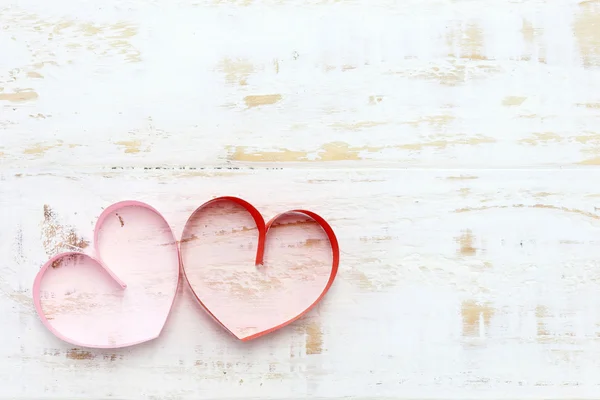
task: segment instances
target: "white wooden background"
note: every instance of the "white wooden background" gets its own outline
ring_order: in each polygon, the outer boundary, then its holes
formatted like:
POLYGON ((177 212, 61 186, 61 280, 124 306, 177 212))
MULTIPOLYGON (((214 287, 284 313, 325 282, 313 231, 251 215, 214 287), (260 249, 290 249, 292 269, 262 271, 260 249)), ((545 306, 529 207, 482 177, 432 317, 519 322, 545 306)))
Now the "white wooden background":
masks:
POLYGON ((0 0, 0 399, 64 399, 399 398, 600 398, 600 0, 61 0, 0 0), (260 340, 238 343, 197 309, 188 291, 181 289, 163 335, 153 342, 119 351, 79 349, 57 340, 42 326, 33 308, 30 289, 37 270, 52 254, 88 246, 96 216, 110 203, 129 198, 145 201, 163 211, 178 236, 191 211, 212 196, 238 195, 252 202, 267 218, 286 209, 303 206, 324 215, 337 231, 343 253, 338 278, 325 300, 303 320, 260 340))

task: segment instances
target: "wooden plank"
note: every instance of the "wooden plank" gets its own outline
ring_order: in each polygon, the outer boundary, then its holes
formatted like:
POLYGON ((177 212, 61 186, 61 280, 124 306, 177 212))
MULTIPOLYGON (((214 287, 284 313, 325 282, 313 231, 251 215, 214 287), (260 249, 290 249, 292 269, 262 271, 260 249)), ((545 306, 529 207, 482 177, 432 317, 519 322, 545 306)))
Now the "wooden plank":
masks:
POLYGON ((0 145, 0 162, 13 168, 33 168, 95 166, 179 166, 280 164, 297 167, 338 165, 370 167, 489 168, 597 165, 600 161, 598 128, 600 81, 597 27, 600 16, 598 1, 485 2, 447 1, 369 2, 303 1, 292 4, 279 1, 157 1, 103 2, 101 8, 65 0, 46 5, 30 0, 3 9, 0 15, 3 33, 0 43, 8 56, 0 60, 0 129, 5 130, 0 145))
POLYGON ((184 399, 201 398, 441 398, 592 398, 598 393, 598 298, 597 293, 600 226, 600 192, 589 185, 600 178, 596 170, 533 171, 529 170, 446 171, 384 170, 259 169, 238 171, 107 171, 95 173, 3 174, 0 194, 3 222, 0 231, 1 286, 0 291, 0 326, 4 326, 0 371, 6 378, 2 398, 135 398, 139 397, 184 399), (227 194, 243 195, 267 217, 288 208, 304 206, 324 215, 336 229, 342 250, 339 278, 321 305, 298 323, 257 341, 241 343, 228 336, 194 304, 188 291, 181 289, 163 335, 156 341, 128 349, 100 351, 75 348, 56 339, 41 326, 30 300, 30 284, 40 265, 51 255, 80 246, 87 252, 94 220, 109 203, 129 197, 147 201, 164 213, 178 236, 192 210, 210 197, 227 194))

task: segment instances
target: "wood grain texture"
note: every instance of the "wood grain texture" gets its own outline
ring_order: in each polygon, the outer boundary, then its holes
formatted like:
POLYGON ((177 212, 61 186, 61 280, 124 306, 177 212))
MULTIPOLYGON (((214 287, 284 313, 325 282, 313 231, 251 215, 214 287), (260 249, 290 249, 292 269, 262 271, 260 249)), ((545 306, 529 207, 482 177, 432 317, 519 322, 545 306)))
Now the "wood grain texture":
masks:
POLYGON ((350 398, 364 399, 451 398, 600 398, 600 344, 599 283, 600 191, 593 185, 600 180, 600 3, 596 0, 406 0, 298 0, 145 0, 74 1, 0 1, 0 276, 0 375, 3 379, 0 399, 113 399, 350 398), (339 276, 325 300, 305 318, 272 335, 247 343, 237 343, 199 309, 182 285, 162 336, 151 343, 116 351, 74 348, 49 335, 35 314, 30 289, 37 270, 49 257, 62 251, 90 251, 93 225, 104 207, 123 199, 143 200, 163 212, 178 236, 191 212, 204 201, 220 195, 237 195, 253 203, 267 218, 288 209, 305 206, 326 218, 338 233, 342 252, 339 276))

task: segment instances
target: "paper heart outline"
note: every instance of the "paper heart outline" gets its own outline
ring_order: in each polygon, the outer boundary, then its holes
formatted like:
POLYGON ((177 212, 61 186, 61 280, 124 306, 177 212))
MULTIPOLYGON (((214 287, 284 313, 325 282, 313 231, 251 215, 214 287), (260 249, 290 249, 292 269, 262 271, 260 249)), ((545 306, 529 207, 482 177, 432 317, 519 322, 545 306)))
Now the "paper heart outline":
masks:
POLYGON ((120 279, 102 260, 98 251, 98 238, 100 230, 104 222, 111 213, 120 209, 128 207, 140 207, 149 210, 161 218, 168 228, 174 243, 176 242, 176 237, 171 227, 161 213, 153 207, 148 204, 134 200, 124 200, 113 204, 106 208, 99 216, 94 227, 94 246, 93 251, 98 255, 94 256, 85 253, 72 251, 60 253, 50 258, 41 268, 36 275, 33 286, 32 293, 35 309, 44 326, 57 337, 66 342, 80 347, 108 349, 124 348, 151 341, 159 337, 162 332, 171 313, 175 300, 181 276, 181 260, 179 246, 175 246, 178 260, 177 277, 177 283, 173 291, 171 303, 163 321, 162 326, 158 333, 152 337, 134 342, 115 345, 96 345, 87 343, 83 343, 69 338, 55 329, 51 324, 42 309, 40 292, 42 280, 47 270, 56 261, 63 258, 74 256, 86 258, 98 264, 112 279, 116 283, 124 290, 127 288, 127 284, 120 279))
POLYGON ((179 249, 181 269, 184 277, 193 295, 205 311, 220 325, 228 332, 241 341, 249 341, 276 331, 294 322, 312 310, 324 297, 332 285, 337 275, 340 257, 339 244, 337 238, 333 229, 326 220, 317 214, 311 211, 302 209, 295 209, 286 211, 278 214, 265 223, 261 213, 250 203, 240 198, 232 196, 223 196, 209 200, 195 209, 185 223, 181 238, 179 242, 179 249), (217 318, 202 301, 194 289, 187 276, 182 254, 181 244, 183 243, 184 235, 188 226, 196 214, 208 206, 218 202, 232 202, 241 206, 248 211, 254 220, 259 234, 258 239, 257 252, 255 266, 263 264, 267 232, 274 222, 285 215, 296 213, 305 215, 317 223, 325 232, 329 240, 332 251, 332 265, 329 278, 325 287, 316 300, 303 311, 294 317, 280 324, 245 337, 240 337, 233 332, 217 318))

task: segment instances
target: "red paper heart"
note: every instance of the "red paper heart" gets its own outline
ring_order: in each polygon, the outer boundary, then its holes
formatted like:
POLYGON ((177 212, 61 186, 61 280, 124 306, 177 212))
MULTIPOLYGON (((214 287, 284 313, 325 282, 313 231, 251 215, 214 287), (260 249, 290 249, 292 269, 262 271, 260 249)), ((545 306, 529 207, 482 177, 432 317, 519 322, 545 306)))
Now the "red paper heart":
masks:
POLYGON ((168 224, 158 211, 147 204, 135 201, 123 201, 110 206, 100 216, 95 226, 94 243, 97 257, 75 252, 62 253, 51 258, 40 270, 35 279, 33 290, 35 308, 45 326, 60 339, 78 346, 97 348, 119 348, 146 342, 159 336, 164 326, 174 301, 180 272, 179 254, 175 237, 168 224))
MULTIPOLYGON (((247 341, 269 333, 288 325, 310 311, 325 295, 336 277, 339 261, 339 246, 333 229, 322 217, 308 210, 291 210, 278 215, 266 223, 258 210, 242 199, 227 196, 216 198, 205 203, 195 210, 186 223, 180 243, 180 252, 184 276, 196 298, 208 313, 228 331, 241 340, 247 341), (331 251, 331 264, 308 265, 317 249, 311 247, 312 253, 301 248, 303 260, 294 262, 289 269, 275 272, 275 268, 262 266, 264 257, 267 233, 275 226, 284 227, 273 223, 293 215, 301 215, 317 223, 327 236, 328 242, 323 242, 331 251), (240 260, 249 244, 232 244, 221 241, 232 237, 226 229, 206 234, 206 241, 192 232, 201 225, 200 230, 213 224, 205 221, 198 224, 196 220, 207 207, 217 203, 227 203, 243 207, 243 212, 237 218, 246 218, 250 215, 258 229, 258 241, 255 260, 256 270, 245 269, 236 272, 233 268, 241 263, 246 266, 251 260, 240 260), (213 266, 197 265, 202 262, 206 263, 207 259, 213 266)), ((232 233, 252 234, 253 228, 243 228, 232 233)), ((321 244, 321 239, 308 239, 314 242, 321 244)), ((289 250, 293 245, 277 247, 289 250)), ((281 242, 280 237, 269 238, 281 242)), ((223 215, 216 217, 223 221, 223 215)))

